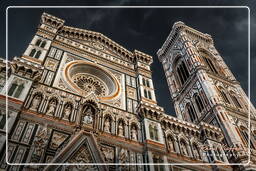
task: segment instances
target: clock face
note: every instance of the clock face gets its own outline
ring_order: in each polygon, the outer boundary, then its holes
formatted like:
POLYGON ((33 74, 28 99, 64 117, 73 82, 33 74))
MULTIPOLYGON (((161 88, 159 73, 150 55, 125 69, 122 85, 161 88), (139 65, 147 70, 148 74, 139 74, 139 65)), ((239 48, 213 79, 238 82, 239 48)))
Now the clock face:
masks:
POLYGON ((120 94, 120 85, 116 78, 115 78, 113 74, 104 68, 94 63, 87 62, 80 60, 75 60, 77 61, 72 61, 66 64, 65 68, 64 69, 64 77, 68 84, 72 89, 78 93, 83 96, 86 96, 92 93, 96 95, 98 97, 103 100, 108 100, 112 99, 116 97, 120 94))

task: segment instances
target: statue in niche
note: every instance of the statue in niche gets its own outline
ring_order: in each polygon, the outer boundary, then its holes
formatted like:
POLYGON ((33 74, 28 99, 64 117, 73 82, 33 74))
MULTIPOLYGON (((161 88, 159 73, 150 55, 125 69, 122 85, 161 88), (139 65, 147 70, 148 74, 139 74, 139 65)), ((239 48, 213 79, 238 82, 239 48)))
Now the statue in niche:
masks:
POLYGON ((83 119, 83 123, 86 124, 92 124, 93 120, 93 116, 92 118, 93 113, 92 108, 88 106, 84 111, 83 113, 85 114, 84 118, 83 119))
POLYGON ((120 163, 126 163, 126 162, 128 155, 127 150, 125 149, 121 149, 119 153, 119 158, 118 156, 119 162, 120 163))
POLYGON ((110 133, 111 129, 110 131, 111 127, 110 124, 110 120, 108 116, 105 120, 104 127, 104 132, 110 133))
POLYGON ((114 149, 111 147, 101 147, 101 149, 105 158, 105 161, 109 162, 113 162, 114 158, 114 149))
POLYGON ((47 109, 46 115, 48 115, 53 116, 57 105, 55 100, 51 100, 49 106, 48 111, 47 109))
POLYGON ((64 109, 64 115, 63 119, 68 121, 71 113, 72 109, 71 105, 66 105, 64 109))
POLYGON ((180 144, 181 152, 182 155, 186 155, 187 156, 188 155, 186 146, 185 142, 181 142, 180 144))
POLYGON ((118 129, 118 136, 122 136, 123 138, 124 134, 124 127, 123 122, 119 122, 118 129))
POLYGON ((38 109, 41 99, 42 98, 38 95, 36 95, 33 100, 32 102, 31 109, 36 111, 38 109))
POLYGON ((137 139, 137 130, 135 126, 133 126, 131 130, 131 139, 136 141, 137 139))
POLYGON ((168 143, 170 150, 171 151, 175 151, 174 145, 174 141, 170 136, 168 139, 168 143))

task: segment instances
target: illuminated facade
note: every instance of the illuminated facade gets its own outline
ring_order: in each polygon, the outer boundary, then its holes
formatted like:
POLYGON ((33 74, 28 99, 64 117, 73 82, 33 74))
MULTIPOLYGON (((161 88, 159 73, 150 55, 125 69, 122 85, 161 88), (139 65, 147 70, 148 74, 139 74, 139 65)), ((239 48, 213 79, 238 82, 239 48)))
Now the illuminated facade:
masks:
MULTIPOLYGON (((1 130, 0 145, 0 151, 1 169, 18 170, 136 170, 171 170, 175 171, 184 170, 232 170, 232 166, 197 166, 139 165, 143 163, 224 163, 245 161, 246 135, 244 128, 246 124, 246 96, 237 82, 212 45, 209 50, 208 46, 200 51, 205 58, 204 60, 198 56, 195 45, 212 44, 212 39, 208 36, 192 29, 181 23, 176 23, 170 35, 158 53, 159 58, 163 65, 165 71, 178 118, 165 114, 164 109, 157 105, 150 66, 153 61, 153 57, 137 50, 131 52, 102 34, 87 30, 66 26, 63 20, 43 12, 41 20, 35 35, 22 56, 16 57, 11 61, 0 60, 1 75, 0 79, 1 115, 0 126, 1 130), (5 137, 6 95, 8 95, 8 162, 13 163, 122 163, 137 163, 138 165, 78 165, 19 166, 7 165, 5 161, 5 137), (238 153, 224 150, 223 142, 230 146, 236 145, 244 149, 238 153), (219 69, 214 62, 210 62, 211 55, 215 55, 220 63, 219 69), (227 90, 226 84, 230 86, 230 95, 226 97, 222 90, 227 90), (228 153, 238 158, 229 158, 228 153), (181 28, 188 31, 187 36, 181 28), (235 124, 241 126, 236 129, 235 124), (230 114, 233 108, 234 115, 230 114), (7 70, 7 83, 5 80, 7 70), (240 97, 245 97, 242 102, 240 97), (241 117, 240 121, 236 116, 241 117), (226 79, 222 78, 225 74, 226 79)), ((251 109, 256 113, 252 105, 251 109)))

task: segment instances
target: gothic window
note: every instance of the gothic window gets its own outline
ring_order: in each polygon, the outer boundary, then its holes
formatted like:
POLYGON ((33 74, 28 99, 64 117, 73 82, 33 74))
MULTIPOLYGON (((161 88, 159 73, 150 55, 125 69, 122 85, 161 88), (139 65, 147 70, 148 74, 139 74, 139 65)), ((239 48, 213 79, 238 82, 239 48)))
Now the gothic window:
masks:
POLYGON ((226 94, 223 89, 224 88, 219 87, 219 89, 218 87, 219 93, 224 101, 225 102, 229 104, 230 104, 230 102, 226 94))
MULTIPOLYGON (((245 127, 241 126, 240 129, 240 131, 244 140, 247 145, 248 145, 249 141, 248 131, 245 127)), ((252 140, 252 138, 250 138, 250 147, 254 149, 256 149, 254 144, 252 140)))
POLYGON ((40 46, 41 42, 42 42, 41 39, 38 39, 35 44, 36 46, 40 46))
POLYGON ((44 48, 46 44, 46 41, 43 41, 40 46, 42 48, 44 48))
POLYGON ((182 85, 186 82, 189 77, 189 73, 185 63, 186 62, 182 61, 180 62, 179 62, 176 68, 177 72, 177 74, 179 78, 181 85, 182 85))
POLYGON ((8 96, 12 96, 16 98, 19 98, 24 88, 24 87, 23 83, 18 84, 16 81, 12 83, 10 89, 9 87, 8 96))
POLYGON ((38 59, 40 57, 41 53, 40 49, 39 51, 36 52, 35 57, 36 58, 38 59))
POLYGON ((147 98, 148 98, 148 95, 147 90, 144 89, 144 97, 147 98))
POLYGON ((237 98, 234 94, 235 93, 231 92, 230 95, 231 98, 236 107, 241 108, 242 108, 242 107, 237 98))
POLYGON ((146 83, 145 78, 142 78, 143 87, 144 86, 146 86, 146 83))
POLYGON ((24 85, 22 84, 20 84, 17 89, 14 95, 15 98, 19 98, 19 97, 21 94, 24 88, 24 85))
POLYGON ((151 124, 150 123, 149 128, 150 139, 157 141, 159 140, 158 134, 158 130, 157 125, 153 125, 151 124))
POLYGON ((206 64, 207 64, 208 67, 211 71, 212 72, 216 74, 218 74, 218 72, 215 66, 210 58, 203 56, 204 59, 206 64))
POLYGON ((36 53, 36 49, 32 49, 29 55, 30 57, 34 57, 35 53, 36 53))
POLYGON ((12 96, 13 95, 15 91, 18 86, 18 84, 16 83, 12 83, 11 87, 10 87, 8 92, 8 96, 12 96))
POLYGON ((200 113, 201 111, 202 113, 203 108, 204 110, 204 105, 201 98, 198 94, 195 94, 194 97, 194 99, 196 103, 197 107, 200 113))
POLYGON ((186 106, 187 112, 190 118, 191 122, 195 122, 196 118, 195 110, 194 109, 192 104, 188 103, 186 106))
POLYGON ((151 99, 152 99, 151 93, 152 92, 148 91, 148 98, 151 99))
MULTIPOLYGON (((153 158, 153 163, 163 163, 163 159, 159 156, 154 155, 153 158)), ((164 165, 154 165, 154 170, 157 171, 164 171, 164 165)))
POLYGON ((147 87, 150 87, 150 84, 148 79, 146 82, 147 83, 147 87))

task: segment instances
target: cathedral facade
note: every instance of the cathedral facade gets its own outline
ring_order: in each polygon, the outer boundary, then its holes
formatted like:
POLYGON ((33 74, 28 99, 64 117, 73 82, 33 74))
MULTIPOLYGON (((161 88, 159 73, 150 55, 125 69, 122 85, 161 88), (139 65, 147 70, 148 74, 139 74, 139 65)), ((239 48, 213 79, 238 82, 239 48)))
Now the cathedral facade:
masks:
POLYGON ((20 57, 14 57, 12 61, 0 60, 0 74, 0 112, 0 169, 5 170, 74 170, 100 170, 163 171, 252 170, 255 161, 256 133, 255 109, 215 48, 211 36, 193 29, 180 22, 175 23, 170 34, 157 53, 158 57, 164 68, 171 96, 173 100, 177 117, 166 114, 163 108, 157 104, 150 66, 153 61, 153 57, 138 50, 129 51, 109 38, 100 33, 64 25, 65 21, 49 14, 43 13, 35 35, 25 51, 20 57), (251 130, 248 129, 248 112, 251 116, 251 130))

